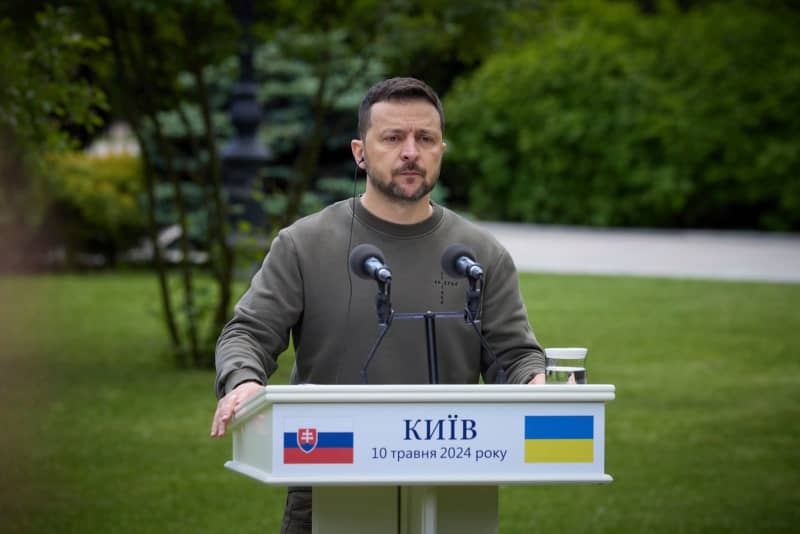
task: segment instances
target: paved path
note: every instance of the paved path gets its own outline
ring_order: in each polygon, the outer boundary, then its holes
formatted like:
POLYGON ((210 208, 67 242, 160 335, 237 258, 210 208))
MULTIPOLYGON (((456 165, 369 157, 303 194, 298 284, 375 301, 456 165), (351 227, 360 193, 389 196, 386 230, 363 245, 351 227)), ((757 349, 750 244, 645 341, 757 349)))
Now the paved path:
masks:
POLYGON ((509 251, 520 271, 535 272, 577 273, 650 276, 658 277, 748 280, 800 283, 800 234, 773 234, 753 232, 631 230, 582 228, 502 223, 480 223, 492 232, 509 251))

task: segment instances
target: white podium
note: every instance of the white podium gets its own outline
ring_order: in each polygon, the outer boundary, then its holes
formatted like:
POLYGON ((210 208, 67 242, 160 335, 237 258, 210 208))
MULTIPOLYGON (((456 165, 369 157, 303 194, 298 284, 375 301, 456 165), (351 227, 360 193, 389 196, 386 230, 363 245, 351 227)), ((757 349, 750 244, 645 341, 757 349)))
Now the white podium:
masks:
POLYGON ((233 437, 233 459, 224 465, 231 469, 271 485, 313 486, 313 530, 314 534, 397 532, 405 534, 496 533, 498 521, 498 485, 560 483, 607 483, 613 480, 604 470, 605 403, 614 399, 614 385, 442 385, 270 386, 242 407, 230 425, 233 437))

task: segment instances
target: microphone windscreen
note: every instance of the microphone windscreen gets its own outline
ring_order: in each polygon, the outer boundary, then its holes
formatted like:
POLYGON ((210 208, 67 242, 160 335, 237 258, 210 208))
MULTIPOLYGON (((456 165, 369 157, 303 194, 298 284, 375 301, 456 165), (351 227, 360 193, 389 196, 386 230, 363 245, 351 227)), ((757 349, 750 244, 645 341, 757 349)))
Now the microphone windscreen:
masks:
POLYGON ((350 268, 352 273, 362 278, 368 279, 372 278, 365 268, 365 261, 371 257, 376 257, 381 263, 385 263, 382 252, 376 246, 364 243, 357 246, 352 250, 349 259, 350 268))
POLYGON ((465 273, 460 273, 457 268, 457 259, 461 257, 467 257, 473 261, 475 261, 475 254, 470 248, 465 245, 456 243, 447 247, 443 253, 441 262, 442 268, 450 277, 457 278, 465 276, 465 273))

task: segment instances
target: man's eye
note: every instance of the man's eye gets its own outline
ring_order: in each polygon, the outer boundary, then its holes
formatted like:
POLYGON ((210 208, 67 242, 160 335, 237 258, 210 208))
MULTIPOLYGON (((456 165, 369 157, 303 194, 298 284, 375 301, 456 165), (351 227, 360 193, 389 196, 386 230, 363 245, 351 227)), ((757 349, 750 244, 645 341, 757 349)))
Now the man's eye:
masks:
POLYGON ((436 139, 434 139, 434 137, 430 135, 424 135, 419 137, 419 142, 422 144, 426 146, 432 146, 436 143, 436 139))
POLYGON ((399 137, 397 136, 387 136, 386 138, 385 136, 385 141, 391 143, 395 143, 399 141, 399 137))

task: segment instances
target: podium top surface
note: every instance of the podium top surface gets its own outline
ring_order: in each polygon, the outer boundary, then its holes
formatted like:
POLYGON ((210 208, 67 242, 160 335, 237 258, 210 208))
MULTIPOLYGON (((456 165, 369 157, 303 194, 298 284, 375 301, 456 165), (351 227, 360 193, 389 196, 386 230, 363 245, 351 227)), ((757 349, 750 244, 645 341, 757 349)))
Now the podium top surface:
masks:
POLYGON ((355 403, 371 404, 380 403, 477 403, 481 404, 519 402, 607 402, 615 399, 615 386, 606 384, 544 385, 510 384, 427 385, 269 385, 239 409, 234 421, 243 420, 266 405, 274 404, 355 403))

